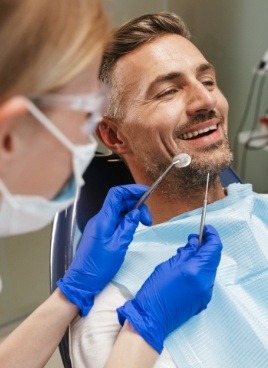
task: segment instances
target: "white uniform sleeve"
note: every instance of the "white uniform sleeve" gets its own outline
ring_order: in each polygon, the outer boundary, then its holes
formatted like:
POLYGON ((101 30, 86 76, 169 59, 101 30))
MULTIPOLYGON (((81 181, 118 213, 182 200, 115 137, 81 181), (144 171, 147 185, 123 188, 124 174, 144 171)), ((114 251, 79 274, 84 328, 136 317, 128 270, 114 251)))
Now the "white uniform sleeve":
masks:
MULTIPOLYGON (((95 299, 94 307, 85 318, 77 317, 72 324, 70 330, 70 355, 73 368, 102 368, 107 360, 114 343, 121 328, 117 318, 116 308, 124 304, 124 302, 132 297, 126 289, 120 289, 113 284, 109 284, 95 299)), ((175 365, 167 350, 165 348, 153 368, 175 368, 175 365)))

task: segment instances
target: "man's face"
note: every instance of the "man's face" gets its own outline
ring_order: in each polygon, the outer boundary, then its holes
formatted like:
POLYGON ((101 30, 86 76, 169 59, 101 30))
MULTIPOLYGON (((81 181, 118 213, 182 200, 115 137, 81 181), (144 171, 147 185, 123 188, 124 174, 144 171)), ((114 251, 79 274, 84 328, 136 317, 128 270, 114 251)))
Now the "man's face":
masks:
POLYGON ((218 172, 230 163, 231 157, 227 137, 227 125, 228 103, 216 84, 215 72, 213 67, 190 41, 178 35, 165 35, 143 45, 119 60, 114 72, 115 77, 124 87, 125 116, 119 128, 121 135, 127 143, 130 151, 130 160, 134 160, 136 166, 145 171, 149 181, 155 180, 164 170, 171 161, 173 156, 181 152, 187 152, 192 158, 191 166, 182 170, 173 169, 173 177, 177 176, 176 181, 181 178, 187 176, 187 182, 191 181, 198 185, 198 180, 203 183, 209 170, 211 174, 218 172))

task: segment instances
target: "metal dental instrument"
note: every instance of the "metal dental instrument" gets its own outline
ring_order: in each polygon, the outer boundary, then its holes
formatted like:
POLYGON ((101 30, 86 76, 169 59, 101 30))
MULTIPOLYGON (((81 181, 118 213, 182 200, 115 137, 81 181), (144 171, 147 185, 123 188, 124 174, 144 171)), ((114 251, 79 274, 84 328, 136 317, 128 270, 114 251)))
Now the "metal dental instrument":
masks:
POLYGON ((209 178, 209 174, 208 172, 207 177, 206 184, 205 195, 203 207, 201 217, 200 227, 199 236, 199 247, 201 246, 202 242, 204 228, 206 215, 207 203, 208 190, 209 178))
POLYGON ((135 206, 135 209, 140 207, 148 198, 151 195, 158 185, 173 166, 176 166, 177 168, 181 168, 185 167, 189 165, 191 161, 191 157, 186 153, 182 153, 175 155, 171 163, 161 176, 157 179, 143 195, 139 200, 135 206))

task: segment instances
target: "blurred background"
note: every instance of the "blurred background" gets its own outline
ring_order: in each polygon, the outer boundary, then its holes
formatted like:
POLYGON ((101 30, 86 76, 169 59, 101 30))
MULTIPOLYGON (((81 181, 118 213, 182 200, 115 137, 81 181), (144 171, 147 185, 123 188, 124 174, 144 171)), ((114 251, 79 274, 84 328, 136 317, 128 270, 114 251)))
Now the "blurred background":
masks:
MULTIPOLYGON (((111 16, 113 26, 118 26, 130 19, 142 14, 163 11, 175 12, 185 20, 189 27, 193 36, 192 40, 203 53, 207 59, 215 65, 217 73, 219 86, 227 98, 230 106, 229 125, 229 134, 231 143, 235 153, 234 167, 244 181, 252 183, 255 191, 268 194, 268 177, 267 173, 268 163, 267 128, 268 124, 268 91, 267 74, 264 70, 268 63, 268 0, 168 0, 164 1, 160 0, 103 0, 111 16), (267 57, 267 64, 260 66, 260 61, 267 57)), ((0 296, 0 329, 4 330, 9 324, 21 320, 40 304, 49 294, 49 261, 51 226, 29 235, 0 239, 0 272, 3 283, 3 290, 0 296)))

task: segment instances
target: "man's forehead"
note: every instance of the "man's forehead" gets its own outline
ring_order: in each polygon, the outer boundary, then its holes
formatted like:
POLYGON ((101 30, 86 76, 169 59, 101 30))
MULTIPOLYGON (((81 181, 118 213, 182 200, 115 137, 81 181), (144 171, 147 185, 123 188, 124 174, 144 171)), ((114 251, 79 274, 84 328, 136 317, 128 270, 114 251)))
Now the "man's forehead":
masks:
POLYGON ((116 70, 117 79, 128 88, 142 88, 141 84, 145 85, 152 83, 153 80, 159 76, 173 72, 179 73, 183 73, 185 68, 197 68, 202 64, 208 64, 201 52, 188 40, 180 35, 169 34, 158 37, 155 39, 140 46, 128 54, 124 55, 117 61, 116 70))

